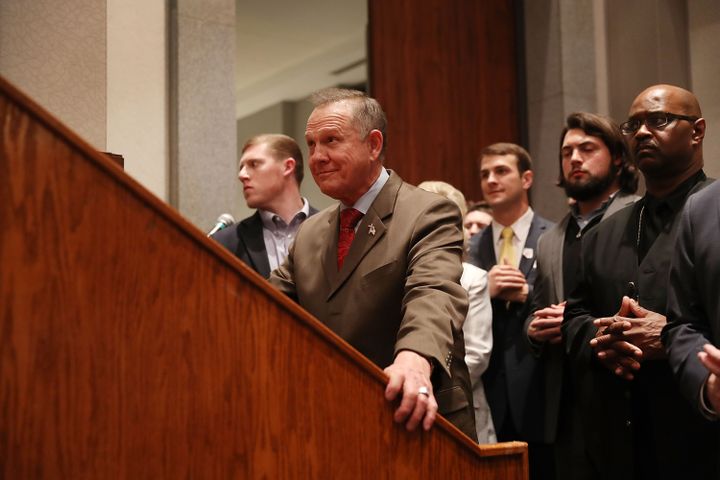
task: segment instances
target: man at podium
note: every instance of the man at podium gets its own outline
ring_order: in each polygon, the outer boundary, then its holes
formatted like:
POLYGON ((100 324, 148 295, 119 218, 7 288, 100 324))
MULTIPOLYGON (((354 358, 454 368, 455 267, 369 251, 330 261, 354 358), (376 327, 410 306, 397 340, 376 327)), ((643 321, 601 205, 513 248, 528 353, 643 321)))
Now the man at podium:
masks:
POLYGON ((395 173, 383 167, 386 117, 378 102, 358 91, 330 88, 313 94, 315 108, 308 119, 305 137, 309 148, 310 171, 323 193, 340 201, 340 205, 328 208, 305 221, 298 232, 285 263, 271 274, 270 282, 301 305, 384 370, 390 378, 384 395, 390 401, 402 397, 393 419, 412 431, 420 425, 426 430, 430 429, 438 411, 472 438, 476 437, 469 377, 465 363, 462 332, 452 329, 453 318, 464 319, 467 308, 467 295, 459 283, 463 245, 462 220, 457 206, 448 200, 407 184, 395 173))

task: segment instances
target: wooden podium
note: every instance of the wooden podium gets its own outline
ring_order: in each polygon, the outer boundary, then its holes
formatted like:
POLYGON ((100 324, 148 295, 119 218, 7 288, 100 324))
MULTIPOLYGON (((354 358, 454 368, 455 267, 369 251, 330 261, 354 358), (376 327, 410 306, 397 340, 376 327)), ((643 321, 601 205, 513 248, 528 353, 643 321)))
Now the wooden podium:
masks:
POLYGON ((477 446, 442 418, 429 433, 408 432, 392 421, 393 406, 383 399, 384 373, 310 315, 277 292, 262 279, 123 172, 121 168, 87 144, 0 77, 0 391, 0 477, 8 479, 59 478, 75 479, 286 478, 424 478, 527 479, 527 449, 524 443, 477 446))

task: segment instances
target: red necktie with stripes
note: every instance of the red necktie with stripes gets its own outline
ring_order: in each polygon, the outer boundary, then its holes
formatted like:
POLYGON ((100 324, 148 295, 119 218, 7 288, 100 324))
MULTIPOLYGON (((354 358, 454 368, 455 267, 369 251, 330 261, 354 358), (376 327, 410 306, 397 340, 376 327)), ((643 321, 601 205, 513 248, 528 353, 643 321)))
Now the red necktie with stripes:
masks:
POLYGON ((363 213, 353 208, 348 208, 340 211, 340 226, 338 242, 337 260, 338 262, 338 270, 340 270, 349 250, 355 235, 355 227, 363 216, 363 213))

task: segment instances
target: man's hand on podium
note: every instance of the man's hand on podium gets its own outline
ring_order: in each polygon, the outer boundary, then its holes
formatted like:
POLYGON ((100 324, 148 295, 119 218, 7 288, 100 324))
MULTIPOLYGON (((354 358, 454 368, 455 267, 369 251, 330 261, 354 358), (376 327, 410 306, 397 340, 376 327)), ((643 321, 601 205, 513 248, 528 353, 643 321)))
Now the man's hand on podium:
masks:
POLYGON ((408 431, 413 431, 421 423, 424 430, 429 430, 434 422, 437 415, 438 406, 434 397, 430 377, 432 369, 428 359, 412 351, 404 350, 398 353, 393 364, 385 368, 384 372, 390 377, 385 392, 385 396, 388 401, 392 401, 402 394, 400 405, 395 412, 394 419, 398 424, 406 421, 406 427, 408 431))

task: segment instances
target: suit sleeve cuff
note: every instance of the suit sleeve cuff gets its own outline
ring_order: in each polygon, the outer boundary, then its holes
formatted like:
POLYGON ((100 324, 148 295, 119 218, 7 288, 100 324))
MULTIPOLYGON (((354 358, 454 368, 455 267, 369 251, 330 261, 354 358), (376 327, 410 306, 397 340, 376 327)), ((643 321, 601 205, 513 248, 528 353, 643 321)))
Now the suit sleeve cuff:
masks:
POLYGON ((718 420, 719 418, 718 413, 714 411, 714 409, 710 407, 707 403, 705 399, 705 393, 706 381, 701 386, 699 398, 700 410, 701 414, 708 420, 718 420))

